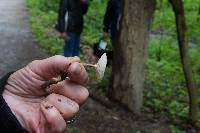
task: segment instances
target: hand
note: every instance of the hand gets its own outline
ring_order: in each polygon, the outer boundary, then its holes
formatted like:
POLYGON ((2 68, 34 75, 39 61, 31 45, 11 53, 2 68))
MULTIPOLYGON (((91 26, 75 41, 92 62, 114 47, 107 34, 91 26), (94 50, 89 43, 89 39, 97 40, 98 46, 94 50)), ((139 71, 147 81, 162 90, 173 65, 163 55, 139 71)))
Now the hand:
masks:
POLYGON ((66 32, 61 33, 59 34, 59 38, 66 40, 68 39, 68 36, 66 32))
POLYGON ((60 133, 64 131, 66 127, 66 121, 71 119, 78 111, 80 106, 87 98, 89 94, 87 90, 84 86, 88 81, 88 75, 84 67, 79 63, 80 59, 77 57, 72 57, 55 56, 42 60, 36 60, 29 64, 25 67, 19 70, 10 76, 7 82, 3 96, 9 106, 23 127, 27 129, 29 132, 36 133, 60 133), (68 76, 65 80, 56 84, 50 86, 47 93, 41 86, 48 80, 60 74, 62 72, 67 72, 68 76))
POLYGON ((109 33, 107 32, 103 32, 103 37, 105 40, 109 39, 109 33))

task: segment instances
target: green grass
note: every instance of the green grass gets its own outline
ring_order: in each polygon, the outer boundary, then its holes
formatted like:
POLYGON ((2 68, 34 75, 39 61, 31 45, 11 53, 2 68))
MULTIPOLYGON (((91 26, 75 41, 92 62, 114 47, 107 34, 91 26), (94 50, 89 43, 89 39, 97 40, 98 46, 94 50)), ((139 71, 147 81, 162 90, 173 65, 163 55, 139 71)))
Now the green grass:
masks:
POLYGON ((34 32, 36 41, 39 45, 40 46, 45 49, 51 54, 61 54, 64 42, 56 37, 54 27, 56 23, 57 14, 56 12, 58 4, 58 0, 53 0, 52 5, 55 5, 53 6, 49 6, 49 4, 45 4, 49 2, 48 1, 42 0, 36 0, 38 1, 32 0, 27 0, 27 4, 29 9, 29 13, 31 14, 30 20, 31 26, 32 31, 34 32), (52 8, 47 8, 50 7, 52 8), (56 4, 57 6, 55 6, 56 4), (47 6, 49 7, 46 7, 47 6))
MULTIPOLYGON (((147 74, 146 83, 147 89, 145 89, 144 99, 145 109, 152 109, 156 112, 162 114, 162 112, 167 112, 171 118, 176 119, 187 120, 188 116, 188 95, 181 63, 180 58, 178 45, 176 39, 175 19, 171 7, 167 4, 167 0, 164 0, 161 6, 158 1, 157 9, 155 13, 155 17, 152 28, 152 31, 159 31, 160 29, 164 29, 160 35, 151 36, 149 44, 149 58, 147 63, 146 76, 147 74)), ((198 94, 200 94, 200 74, 199 70, 200 66, 200 52, 199 54, 200 46, 200 42, 199 37, 200 33, 199 22, 197 21, 198 15, 198 6, 199 0, 195 0, 191 2, 191 0, 185 0, 184 3, 186 16, 186 20, 188 28, 189 47, 189 54, 191 58, 192 62, 192 67, 195 78, 198 85, 198 94)), ((198 125, 200 128, 200 117, 198 117, 198 125)), ((173 129, 172 132, 180 132, 173 129)))

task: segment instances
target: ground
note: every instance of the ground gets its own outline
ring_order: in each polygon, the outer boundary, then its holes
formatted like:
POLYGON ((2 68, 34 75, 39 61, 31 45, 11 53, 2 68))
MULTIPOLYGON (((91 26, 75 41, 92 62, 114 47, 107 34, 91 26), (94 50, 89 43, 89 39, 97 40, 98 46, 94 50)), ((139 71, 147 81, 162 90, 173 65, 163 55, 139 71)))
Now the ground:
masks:
MULTIPOLYGON (((25 0, 1 0, 0 5, 0 17, 1 15, 0 24, 0 50, 1 48, 0 57, 0 73, 1 77, 7 72, 16 70, 27 64, 29 62, 36 59, 42 59, 49 56, 44 51, 37 47, 34 41, 34 37, 30 30, 29 25, 29 18, 25 4, 25 0)), ((132 133, 140 131, 146 133, 170 133, 167 122, 167 118, 161 118, 157 119, 151 114, 142 114, 141 117, 136 117, 130 112, 114 104, 111 106, 106 106, 97 100, 94 100, 94 98, 89 98, 87 102, 83 105, 75 123, 69 126, 71 127, 69 132, 88 133, 132 133)), ((88 49, 88 53, 91 55, 90 49, 88 49)))

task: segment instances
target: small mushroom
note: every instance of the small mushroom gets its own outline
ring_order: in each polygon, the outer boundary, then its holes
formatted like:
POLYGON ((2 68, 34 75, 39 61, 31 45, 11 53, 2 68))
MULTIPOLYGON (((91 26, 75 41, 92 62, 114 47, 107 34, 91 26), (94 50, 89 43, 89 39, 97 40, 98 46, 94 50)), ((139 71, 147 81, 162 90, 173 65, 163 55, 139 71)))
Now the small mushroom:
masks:
POLYGON ((107 63, 107 57, 105 52, 98 61, 97 64, 94 65, 90 64, 82 64, 86 67, 89 66, 90 67, 94 67, 96 70, 97 79, 101 80, 103 78, 107 63))
MULTIPOLYGON (((103 78, 107 63, 107 57, 105 52, 101 57, 96 64, 93 65, 93 64, 80 63, 85 67, 94 67, 96 71, 96 73, 97 79, 101 80, 103 78)), ((49 85, 56 84, 64 79, 66 79, 62 77, 64 76, 59 75, 59 76, 56 77, 51 79, 51 80, 46 81, 41 87, 45 89, 47 91, 49 90, 47 89, 51 86, 49 85)), ((68 75, 64 74, 66 78, 66 76, 68 75)))

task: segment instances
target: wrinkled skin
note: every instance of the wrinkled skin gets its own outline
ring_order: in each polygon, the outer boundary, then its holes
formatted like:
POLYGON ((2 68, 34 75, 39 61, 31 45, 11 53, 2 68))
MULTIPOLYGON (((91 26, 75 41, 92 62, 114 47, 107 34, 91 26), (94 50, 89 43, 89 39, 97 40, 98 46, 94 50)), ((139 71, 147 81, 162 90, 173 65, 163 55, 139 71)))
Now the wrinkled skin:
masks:
POLYGON ((25 67, 19 70, 12 74, 8 80, 3 96, 9 106, 23 127, 32 133, 63 133, 67 125, 66 126, 66 121, 71 119, 78 112, 80 104, 84 103, 88 96, 89 95, 87 89, 84 87, 88 81, 88 75, 84 67, 79 63, 80 59, 77 57, 72 57, 68 58, 61 56, 54 56, 46 59, 34 61, 29 64, 25 67), (67 78, 63 81, 57 84, 51 85, 47 92, 41 87, 46 81, 52 78, 61 73, 62 72, 67 72, 69 78, 67 78))

